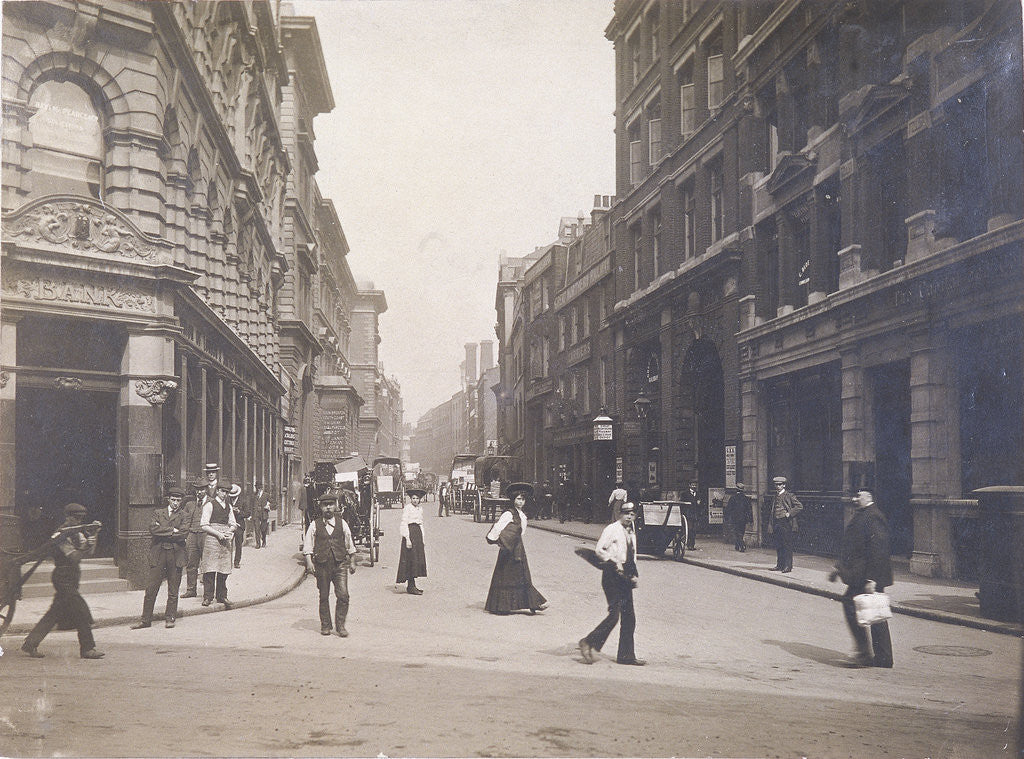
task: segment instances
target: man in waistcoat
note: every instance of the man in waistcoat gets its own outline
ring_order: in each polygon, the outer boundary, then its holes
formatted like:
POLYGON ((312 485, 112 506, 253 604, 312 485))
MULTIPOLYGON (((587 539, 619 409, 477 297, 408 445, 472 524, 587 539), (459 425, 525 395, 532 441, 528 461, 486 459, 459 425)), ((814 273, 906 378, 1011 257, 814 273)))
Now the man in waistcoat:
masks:
POLYGON ((770 523, 775 542, 777 554, 777 565, 769 571, 791 572, 793 567, 793 556, 794 534, 797 529, 797 516, 803 508, 802 504, 796 496, 788 490, 788 482, 786 477, 778 476, 773 479, 773 484, 776 490, 776 495, 773 503, 770 523))
POLYGON ((205 533, 199 571, 202 575, 202 582, 204 590, 202 606, 210 606, 215 598, 227 608, 231 608, 232 604, 227 598, 227 578, 232 572, 233 537, 237 527, 233 512, 228 503, 229 486, 218 481, 217 474, 220 468, 215 464, 206 464, 207 472, 214 471, 212 482, 213 495, 208 491, 204 493, 201 505, 202 512, 201 527, 205 533))
POLYGON ((145 594, 141 621, 133 625, 131 629, 141 629, 151 627, 156 597, 162 584, 166 579, 168 588, 165 615, 165 626, 172 629, 175 625, 182 570, 186 562, 186 540, 188 529, 185 512, 181 507, 184 491, 179 488, 169 488, 167 495, 167 506, 157 510, 149 528, 151 537, 149 576, 145 594))
POLYGON ((321 515, 311 522, 304 535, 303 552, 307 571, 316 577, 319 599, 319 613, 322 635, 329 635, 335 631, 339 637, 348 637, 345 623, 349 607, 348 574, 354 574, 356 549, 349 526, 337 513, 338 495, 328 493, 319 500, 321 515), (333 624, 330 612, 330 589, 333 584, 336 602, 333 624))

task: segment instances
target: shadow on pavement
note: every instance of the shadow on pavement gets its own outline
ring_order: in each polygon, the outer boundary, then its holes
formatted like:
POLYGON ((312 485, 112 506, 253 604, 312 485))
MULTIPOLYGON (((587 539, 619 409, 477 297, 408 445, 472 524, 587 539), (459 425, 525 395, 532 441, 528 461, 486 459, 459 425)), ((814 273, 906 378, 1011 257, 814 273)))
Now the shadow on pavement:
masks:
POLYGON ((810 660, 829 666, 840 668, 849 668, 853 665, 850 657, 845 653, 808 644, 774 640, 762 640, 766 645, 773 645, 798 658, 810 660))

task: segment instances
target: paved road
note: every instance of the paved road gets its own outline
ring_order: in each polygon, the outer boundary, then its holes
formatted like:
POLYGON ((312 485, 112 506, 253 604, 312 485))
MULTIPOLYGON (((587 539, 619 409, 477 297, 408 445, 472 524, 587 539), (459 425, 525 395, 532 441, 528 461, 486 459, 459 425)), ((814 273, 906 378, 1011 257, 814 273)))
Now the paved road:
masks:
POLYGON ((353 576, 349 639, 319 636, 312 581, 273 603, 219 614, 185 618, 174 630, 105 628, 101 639, 108 656, 101 662, 79 661, 72 633, 55 634, 43 661, 8 655, 0 659, 0 754, 18 756, 68 755, 419 756, 1012 756, 1020 667, 1019 641, 1008 636, 901 617, 893 624, 896 664, 894 671, 848 669, 850 643, 836 602, 691 566, 640 557, 638 653, 651 663, 640 669, 613 662, 615 633, 599 663, 584 666, 574 645, 604 614, 598 572, 571 553, 580 541, 534 530, 527 534, 527 548, 536 583, 552 604, 544 614, 494 617, 481 611, 496 550, 482 540, 486 527, 463 517, 429 518, 425 527, 429 573, 423 597, 411 597, 394 585, 399 511, 383 512, 382 562, 353 576))

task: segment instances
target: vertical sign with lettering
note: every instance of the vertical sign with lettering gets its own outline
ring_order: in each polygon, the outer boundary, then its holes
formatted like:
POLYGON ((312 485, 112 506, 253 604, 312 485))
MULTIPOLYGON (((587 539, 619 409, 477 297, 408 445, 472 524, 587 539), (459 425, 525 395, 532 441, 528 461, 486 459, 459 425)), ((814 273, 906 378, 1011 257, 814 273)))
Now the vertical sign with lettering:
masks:
POLYGON ((725 445, 725 487, 728 489, 735 489, 737 480, 737 471, 736 467, 737 449, 737 445, 725 445))

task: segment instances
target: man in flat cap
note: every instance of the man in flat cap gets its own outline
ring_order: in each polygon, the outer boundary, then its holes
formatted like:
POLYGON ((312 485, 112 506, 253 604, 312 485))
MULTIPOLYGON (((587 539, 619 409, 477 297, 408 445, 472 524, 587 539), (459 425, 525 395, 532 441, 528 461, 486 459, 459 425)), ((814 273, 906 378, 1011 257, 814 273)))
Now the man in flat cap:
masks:
POLYGON ((77 630, 81 659, 101 659, 104 654, 96 650, 92 629, 92 616, 87 604, 79 591, 81 559, 94 554, 96 543, 95 530, 75 529, 84 525, 88 509, 77 503, 69 503, 64 507, 65 521, 51 539, 56 540, 53 556, 55 566, 51 578, 56 591, 51 606, 26 638, 21 649, 32 658, 41 658, 45 655, 37 650, 39 644, 57 623, 66 623, 77 630))
POLYGON ((335 631, 339 637, 348 637, 345 623, 349 607, 348 574, 354 574, 356 550, 350 529, 346 521, 337 515, 338 495, 329 492, 319 499, 321 514, 311 522, 304 535, 303 551, 307 572, 315 575, 319 596, 319 615, 322 635, 326 636, 335 631), (333 623, 330 612, 330 591, 333 584, 336 602, 333 623))
POLYGON ((802 503, 789 491, 787 478, 783 476, 778 476, 772 479, 776 491, 771 514, 771 525, 777 552, 777 565, 769 571, 791 572, 793 564, 793 550, 794 534, 797 528, 797 522, 796 517, 803 508, 802 503))
POLYGON ((165 579, 168 587, 165 611, 165 626, 170 629, 175 626, 181 577, 187 559, 186 542, 189 530, 187 515, 182 506, 184 490, 173 486, 167 493, 167 504, 157 509, 149 526, 151 537, 149 577, 145 593, 141 622, 134 624, 131 629, 151 628, 156 596, 165 579))

